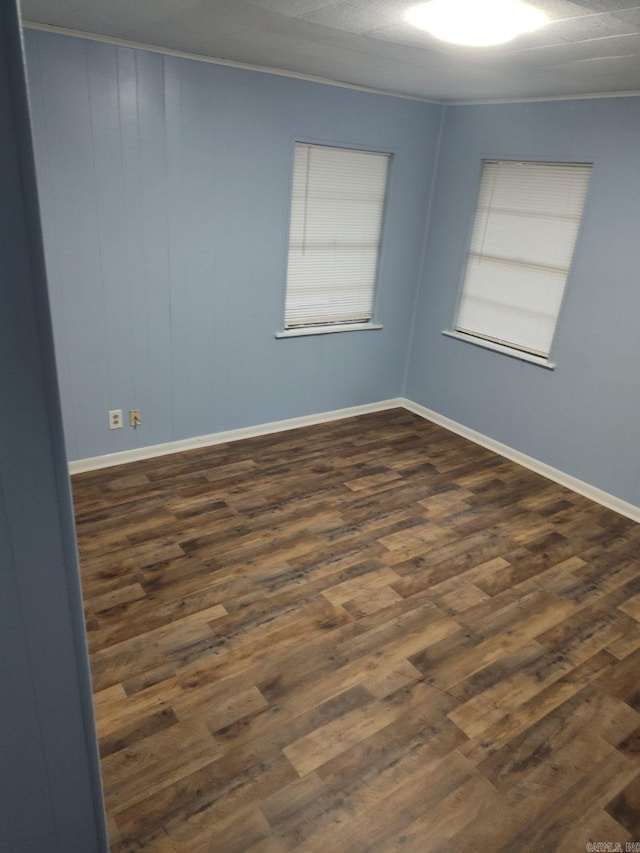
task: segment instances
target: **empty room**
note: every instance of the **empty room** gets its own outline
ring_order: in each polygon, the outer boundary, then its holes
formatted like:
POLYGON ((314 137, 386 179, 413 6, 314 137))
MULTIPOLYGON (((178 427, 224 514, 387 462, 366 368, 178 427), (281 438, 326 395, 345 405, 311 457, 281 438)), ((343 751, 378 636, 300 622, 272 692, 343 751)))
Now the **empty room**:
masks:
POLYGON ((0 530, 2 661, 0 848, 1 853, 283 853, 287 851, 640 851, 640 334, 640 0, 58 0, 8 0, 0 10, 1 110, 0 359, 4 404, 0 425, 0 530))

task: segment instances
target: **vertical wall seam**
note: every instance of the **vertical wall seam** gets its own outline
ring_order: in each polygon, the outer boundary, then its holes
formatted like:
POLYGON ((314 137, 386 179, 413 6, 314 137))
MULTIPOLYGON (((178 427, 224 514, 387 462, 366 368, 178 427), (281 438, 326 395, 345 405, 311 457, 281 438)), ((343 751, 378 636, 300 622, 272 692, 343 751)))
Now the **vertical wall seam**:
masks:
MULTIPOLYGON (((96 132, 94 116, 94 102, 88 43, 84 43, 83 47, 85 65, 87 92, 87 104, 89 124, 89 135, 91 146, 91 156, 93 195, 93 204, 95 220, 97 259, 97 267, 99 271, 100 295, 103 321, 102 334, 102 343, 105 355, 105 365, 108 391, 108 405, 110 409, 113 405, 114 393, 113 373, 111 363, 111 347, 108 329, 109 316, 107 310, 105 275, 105 251, 103 246, 104 232, 104 225, 100 209, 100 196, 98 189, 96 162, 96 132)), ((109 437, 112 448, 115 447, 116 439, 112 433, 109 437)))
POLYGON ((175 347, 174 320, 174 310, 171 273, 172 265, 171 238, 171 219, 169 205, 169 193, 170 189, 169 166, 168 99, 167 89, 168 83, 167 56, 162 54, 161 64, 162 72, 162 125, 164 129, 163 146, 163 157, 165 192, 164 208, 166 228, 166 262, 169 331, 168 344, 170 351, 170 370, 168 379, 170 402, 171 437, 175 438, 176 430, 175 407, 175 382, 173 368, 175 347))

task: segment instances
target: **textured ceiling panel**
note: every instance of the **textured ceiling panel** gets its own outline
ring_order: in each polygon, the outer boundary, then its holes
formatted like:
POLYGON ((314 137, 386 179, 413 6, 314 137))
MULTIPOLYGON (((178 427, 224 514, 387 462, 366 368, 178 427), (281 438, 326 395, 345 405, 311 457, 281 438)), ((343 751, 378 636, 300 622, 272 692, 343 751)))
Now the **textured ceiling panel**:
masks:
MULTIPOLYGON (((57 0, 52 5, 51 0, 30 0, 28 6, 29 18, 30 20, 46 22, 52 24, 56 24, 61 17, 80 8, 86 4, 87 0, 57 0)), ((27 17, 25 3, 20 3, 23 17, 27 17)))
POLYGON ((529 68, 533 66, 546 67, 561 64, 566 65, 614 56, 622 57, 637 56, 640 52, 640 35, 634 34, 612 39, 597 39, 586 43, 551 46, 534 50, 526 50, 514 57, 514 61, 529 68))
POLYGON ((336 0, 248 0, 251 4, 271 11, 276 12, 290 16, 298 16, 330 6, 335 5, 336 0))
MULTIPOLYGON (((398 19, 397 9, 392 6, 386 7, 379 5, 373 10, 365 9, 351 2, 341 2, 335 5, 303 15, 304 19, 327 26, 352 32, 363 33, 383 27, 393 25, 398 19)), ((413 4, 403 4, 407 9, 413 4)))
POLYGON ((28 21, 170 49, 384 90, 394 93, 445 101, 563 96, 640 91, 640 0, 539 0, 533 3, 548 14, 551 21, 546 27, 501 46, 486 48, 466 48, 443 43, 405 23, 403 16, 415 0, 22 0, 23 17, 28 21))
MULTIPOLYGON (((76 1, 75 8, 56 19, 58 24, 65 27, 99 32, 100 21, 111 20, 114 27, 124 30, 157 20, 184 10, 201 5, 202 0, 134 0, 94 0, 90 2, 85 1, 79 5, 76 1)), ((44 0, 38 0, 42 5, 44 0)))
POLYGON ((629 9, 639 6, 637 0, 572 0, 577 4, 584 7, 587 11, 606 12, 614 12, 618 10, 629 9))

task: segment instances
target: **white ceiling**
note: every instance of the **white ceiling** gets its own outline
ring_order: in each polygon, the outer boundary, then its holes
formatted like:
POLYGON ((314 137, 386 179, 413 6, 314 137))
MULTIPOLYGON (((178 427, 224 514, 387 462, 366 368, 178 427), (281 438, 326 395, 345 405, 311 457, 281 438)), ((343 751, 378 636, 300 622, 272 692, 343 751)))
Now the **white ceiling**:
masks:
POLYGON ((529 0, 550 15, 550 25, 503 46, 487 48, 459 47, 445 44, 403 22, 403 14, 417 0, 205 0, 22 0, 22 15, 26 21, 235 62, 274 69, 443 102, 562 96, 640 91, 640 0, 529 0))

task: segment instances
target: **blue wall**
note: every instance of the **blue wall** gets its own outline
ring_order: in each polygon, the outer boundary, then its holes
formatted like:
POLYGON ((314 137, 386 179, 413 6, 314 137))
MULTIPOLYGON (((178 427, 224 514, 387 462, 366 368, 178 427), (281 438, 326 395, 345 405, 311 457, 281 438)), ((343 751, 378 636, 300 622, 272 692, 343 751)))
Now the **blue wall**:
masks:
POLYGON ((640 480, 634 442, 640 407, 635 366, 639 355, 637 274, 640 264, 638 231, 640 99, 626 98, 501 105, 443 107, 33 31, 26 32, 45 243, 68 452, 75 459, 385 399, 401 394, 630 502, 640 505, 640 480), (595 166, 579 244, 552 352, 554 372, 442 336, 452 323, 483 157, 594 161, 595 166), (297 138, 393 150, 394 156, 376 310, 384 330, 278 340, 273 335, 281 328, 293 141, 297 138), (113 408, 141 408, 143 427, 108 431, 105 412, 113 408), (414 302, 433 176, 437 175, 417 310, 414 302), (436 165, 438 134, 444 118, 440 155, 436 165))
POLYGON ((640 505, 640 454, 638 450, 640 407, 640 98, 616 98, 582 101, 451 107, 446 112, 424 273, 410 357, 406 396, 425 406, 636 505, 640 505), (452 327, 456 297, 464 267, 464 258, 476 201, 480 164, 482 157, 593 161, 594 169, 579 242, 551 354, 558 367, 554 372, 441 335, 442 330, 452 327))
POLYGON ((41 204, 68 454, 75 459, 384 399, 400 394, 442 108, 427 104, 28 30, 26 37, 41 204), (394 152, 377 302, 377 317, 384 330, 276 340, 282 320, 293 143, 298 138, 385 149, 394 152), (144 425, 138 429, 107 430, 107 410, 140 408, 144 425))
POLYGON ((57 388, 30 135, 17 13, 14 2, 0 4, 0 247, 0 386, 2 390, 2 412, 0 416, 0 817, 0 850, 4 853, 95 853, 107 850, 70 494, 57 388))

